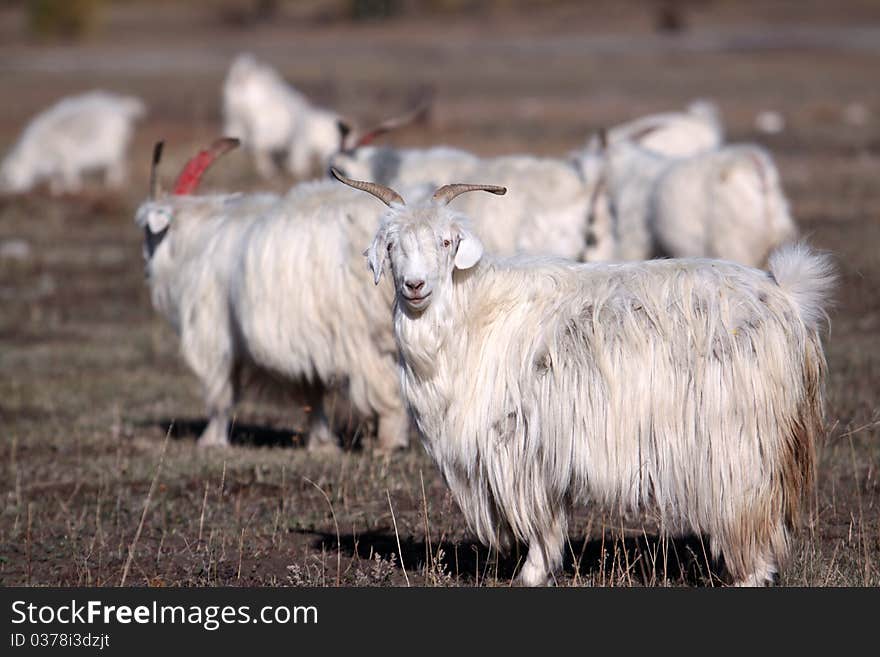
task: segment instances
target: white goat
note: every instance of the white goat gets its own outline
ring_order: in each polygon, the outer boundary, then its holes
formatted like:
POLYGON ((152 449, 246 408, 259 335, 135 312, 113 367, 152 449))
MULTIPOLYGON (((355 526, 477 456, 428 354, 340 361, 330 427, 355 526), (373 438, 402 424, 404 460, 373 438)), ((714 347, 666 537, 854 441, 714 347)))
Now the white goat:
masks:
POLYGON ((226 445, 230 417, 237 399, 243 374, 261 374, 302 386, 309 408, 308 449, 336 449, 336 442, 323 409, 323 395, 327 385, 345 384, 354 407, 365 416, 378 415, 378 446, 386 450, 407 445, 409 425, 396 378, 396 352, 390 326, 391 286, 385 290, 385 303, 376 303, 369 272, 358 257, 379 224, 375 201, 327 181, 298 186, 284 199, 269 195, 187 197, 213 159, 232 144, 226 139, 191 161, 175 185, 176 196, 160 199, 154 183, 152 199, 139 208, 137 222, 146 229, 147 269, 154 305, 180 333, 183 358, 202 382, 210 421, 199 441, 200 445, 226 445))
POLYGON ((288 172, 299 178, 307 178, 323 166, 340 145, 340 117, 336 112, 316 107, 303 95, 291 86, 269 65, 259 61, 251 54, 242 54, 235 59, 225 81, 223 91, 224 134, 239 138, 252 153, 259 175, 269 177, 275 173, 274 157, 285 156, 288 172))
POLYGON ((761 147, 754 145, 732 145, 688 158, 671 158, 651 152, 627 140, 608 144, 602 173, 598 179, 591 216, 612 215, 618 260, 637 260, 659 255, 676 257, 701 256, 720 258, 754 266, 762 265, 776 247, 795 238, 797 232, 771 156, 761 147))
POLYGON ((430 202, 409 206, 390 188, 340 178, 379 197, 390 206, 366 255, 377 284, 388 260, 395 287, 394 332, 400 353, 403 393, 427 450, 437 463, 469 523, 481 541, 505 550, 514 539, 528 543, 528 557, 519 577, 527 585, 542 585, 562 561, 569 505, 595 503, 618 512, 639 511, 656 521, 662 534, 693 533, 708 535, 713 556, 722 556, 734 583, 760 585, 771 580, 788 552, 790 532, 813 475, 815 443, 824 432, 822 398, 825 361, 818 330, 833 277, 828 261, 800 246, 781 251, 771 257, 769 273, 726 262, 696 259, 581 265, 560 259, 484 258, 482 246, 465 217, 445 205, 459 193, 480 189, 499 194, 506 190, 494 186, 448 185, 438 190, 430 202))
POLYGON ((102 174, 106 183, 115 187, 121 186, 127 179, 127 150, 133 133, 135 121, 143 117, 147 111, 141 99, 100 91, 94 91, 63 99, 33 118, 0 166, 0 190, 13 193, 25 192, 48 180, 52 194, 81 190, 83 174, 95 172, 102 174))

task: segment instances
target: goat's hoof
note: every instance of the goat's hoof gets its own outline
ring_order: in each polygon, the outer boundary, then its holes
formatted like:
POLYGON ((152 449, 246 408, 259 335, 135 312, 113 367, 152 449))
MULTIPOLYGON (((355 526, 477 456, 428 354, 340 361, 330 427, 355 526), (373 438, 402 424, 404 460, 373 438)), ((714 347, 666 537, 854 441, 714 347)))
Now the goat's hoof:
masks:
POLYGON ((196 446, 201 449, 212 448, 225 448, 229 447, 228 439, 211 436, 203 436, 198 439, 196 446))
POLYGON ((384 455, 388 455, 406 450, 409 447, 408 443, 390 443, 386 444, 381 442, 378 442, 373 445, 371 450, 374 454, 379 456, 384 455))
POLYGON ((318 441, 310 440, 307 446, 307 450, 310 454, 331 456, 340 454, 342 451, 337 442, 333 441, 318 441))

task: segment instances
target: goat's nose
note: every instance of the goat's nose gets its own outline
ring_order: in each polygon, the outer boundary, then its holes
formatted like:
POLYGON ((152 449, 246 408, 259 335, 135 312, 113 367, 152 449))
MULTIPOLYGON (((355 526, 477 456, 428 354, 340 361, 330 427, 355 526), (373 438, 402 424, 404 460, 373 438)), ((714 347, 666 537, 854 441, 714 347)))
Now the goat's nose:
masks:
POLYGON ((415 280, 406 280, 405 285, 409 290, 413 292, 417 292, 422 289, 426 281, 419 279, 415 280))

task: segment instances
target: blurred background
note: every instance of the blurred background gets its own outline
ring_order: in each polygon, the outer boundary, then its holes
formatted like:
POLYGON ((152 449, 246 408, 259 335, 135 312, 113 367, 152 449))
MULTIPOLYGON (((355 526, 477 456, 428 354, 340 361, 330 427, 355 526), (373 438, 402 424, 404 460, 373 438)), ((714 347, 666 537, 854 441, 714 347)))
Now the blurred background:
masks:
MULTIPOLYGON (((149 108, 131 148, 132 175, 126 188, 52 199, 42 192, 0 199, 0 453, 7 470, 0 487, 5 502, 0 524, 0 584, 115 584, 171 419, 174 440, 129 582, 141 584, 324 583, 339 544, 325 500, 302 476, 328 490, 344 535, 345 583, 402 583, 388 506, 393 499, 407 560, 424 563, 422 583, 443 582, 453 549, 463 583, 484 582, 464 573, 487 562, 475 546, 457 547, 469 538, 443 484, 419 448, 381 461, 354 452, 340 461, 319 461, 299 449, 260 449, 292 445, 302 417, 287 404, 248 402, 240 413, 260 429, 255 438, 239 431, 233 450, 206 454, 193 446, 205 416, 200 390, 179 357, 178 338, 152 310, 143 277, 141 233, 133 223, 135 207, 146 197, 150 148, 157 139, 166 139, 166 176, 221 130, 221 86, 232 59, 245 50, 268 62, 316 104, 334 109, 358 125, 368 125, 432 98, 429 120, 383 137, 385 143, 411 146, 454 145, 486 155, 525 152, 561 156, 582 145, 593 131, 656 111, 679 110, 700 97, 718 103, 729 142, 757 141, 773 153, 797 223, 812 244, 833 254, 843 274, 828 347, 830 440, 822 455, 815 510, 784 584, 880 584, 880 409, 880 188, 880 4, 875 0, 593 0, 199 0, 3 0, 0 9, 0 154, 8 151, 31 116, 68 94, 100 88, 140 96, 149 108), (425 537, 447 550, 446 567, 425 559, 425 537), (423 501, 431 507, 431 528, 423 522, 423 501)), ((245 153, 233 153, 207 176, 205 189, 287 189, 291 178, 260 181, 245 153)), ((583 553, 598 559, 595 543, 582 543, 583 553)), ((580 518, 572 529, 574 536, 594 519, 580 518)), ((582 575, 601 584, 593 564, 582 575)))
POLYGON ((875 72, 880 52, 880 5, 870 0, 769 0, 761 2, 726 0, 628 0, 587 2, 559 0, 209 0, 186 3, 163 0, 6 0, 0 10, 0 80, 4 98, 0 112, 0 144, 7 144, 32 113, 64 95, 96 86, 143 96, 150 108, 149 122, 137 134, 143 144, 161 134, 171 142, 203 140, 220 129, 220 85, 233 56, 246 50, 271 64, 314 101, 365 124, 406 107, 429 91, 435 100, 430 133, 415 129, 401 138, 408 143, 449 143, 488 153, 522 151, 556 153, 580 145, 589 131, 652 111, 677 109, 698 96, 719 102, 731 138, 748 138, 755 133, 758 112, 778 112, 786 127, 773 146, 785 152, 807 132, 814 147, 830 140, 854 148, 877 136, 878 88, 875 72))

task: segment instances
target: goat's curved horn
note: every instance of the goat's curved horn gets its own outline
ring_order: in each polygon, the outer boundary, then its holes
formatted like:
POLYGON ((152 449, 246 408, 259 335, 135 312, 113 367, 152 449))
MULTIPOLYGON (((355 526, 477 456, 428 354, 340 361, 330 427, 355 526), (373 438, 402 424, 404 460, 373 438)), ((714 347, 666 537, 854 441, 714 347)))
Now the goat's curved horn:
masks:
POLYGON ((399 116, 387 119, 359 136, 354 145, 355 148, 368 145, 378 137, 389 132, 419 121, 422 117, 426 116, 430 107, 430 103, 424 103, 411 111, 399 116))
POLYGON ((401 205, 405 205, 403 198, 394 190, 378 183, 359 181, 348 178, 341 173, 337 168, 331 166, 330 174, 339 181, 356 189, 368 192, 390 206, 394 203, 401 205))
POLYGON ((464 193, 474 191, 484 191, 499 195, 504 195, 507 191, 506 187, 494 185, 470 184, 463 184, 459 183, 446 185, 441 187, 434 192, 432 199, 436 202, 445 205, 449 203, 458 196, 464 193))
POLYGON ((240 142, 237 138, 224 137, 213 142, 209 148, 201 151, 187 162, 177 179, 174 189, 174 195, 188 195, 196 191, 203 175, 212 164, 221 156, 239 146, 240 142))
POLYGON ((629 137, 630 141, 636 143, 640 143, 647 137, 665 127, 663 123, 658 122, 653 124, 648 125, 633 133, 629 137))
POLYGON ((154 146, 150 174, 149 192, 151 200, 156 200, 161 193, 161 182, 158 175, 158 166, 160 162, 164 145, 164 141, 158 141, 154 146))

